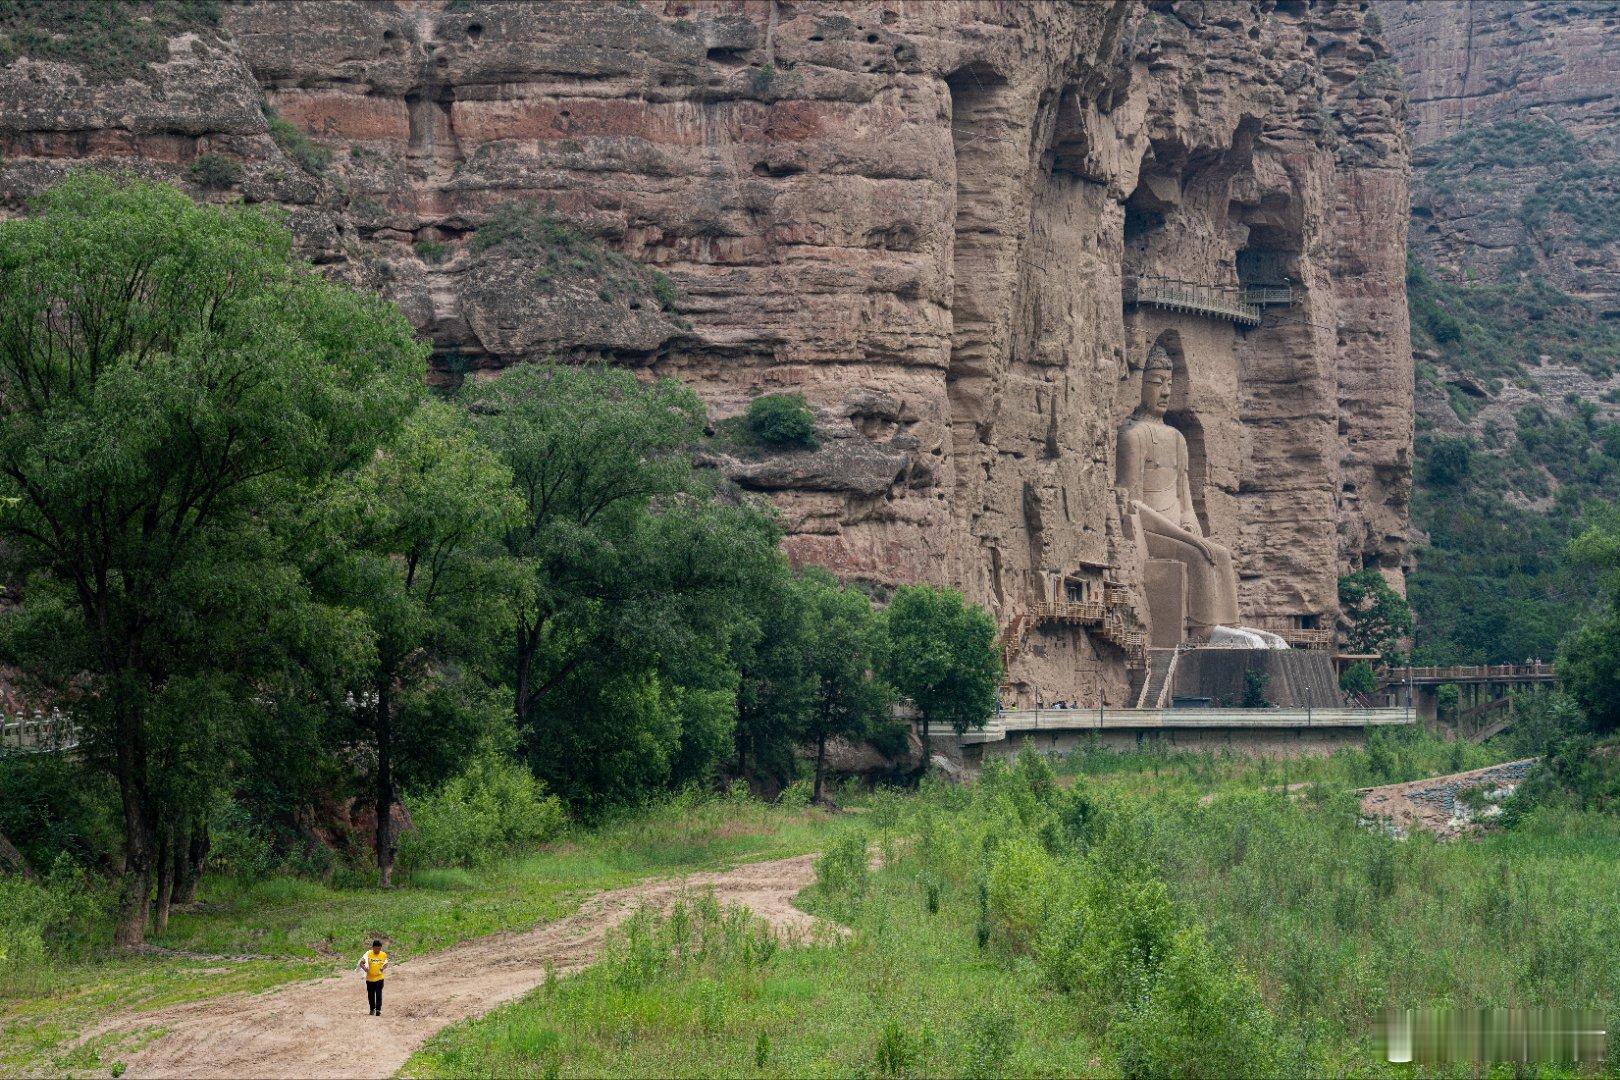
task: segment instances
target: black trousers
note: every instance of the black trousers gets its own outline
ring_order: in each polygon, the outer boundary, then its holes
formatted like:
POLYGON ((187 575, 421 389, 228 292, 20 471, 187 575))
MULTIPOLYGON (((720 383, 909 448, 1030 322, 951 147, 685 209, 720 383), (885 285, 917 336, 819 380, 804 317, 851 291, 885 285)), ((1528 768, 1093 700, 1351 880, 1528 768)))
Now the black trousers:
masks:
POLYGON ((367 998, 370 1010, 375 1013, 381 1011, 384 980, 366 981, 367 998))

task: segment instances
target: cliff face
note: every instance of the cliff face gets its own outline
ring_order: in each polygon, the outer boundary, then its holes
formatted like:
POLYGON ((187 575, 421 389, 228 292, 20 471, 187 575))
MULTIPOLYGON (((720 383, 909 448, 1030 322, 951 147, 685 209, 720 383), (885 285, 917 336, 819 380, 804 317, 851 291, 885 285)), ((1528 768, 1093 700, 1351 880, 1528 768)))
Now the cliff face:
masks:
POLYGON ((1403 0, 1375 4, 1408 85, 1415 171, 1412 246, 1424 259, 1482 278, 1529 269, 1543 274, 1572 295, 1593 302, 1606 317, 1620 316, 1620 186, 1611 167, 1620 155, 1620 9, 1612 0, 1564 0, 1536 4, 1523 0, 1403 0))
POLYGON ((1419 477, 1413 523, 1430 538, 1411 579, 1424 662, 1498 662, 1553 655, 1575 612, 1596 590, 1590 575, 1565 568, 1559 553, 1580 524, 1582 505, 1620 496, 1620 274, 1620 3, 1448 1, 1374 4, 1409 90, 1413 158, 1411 299, 1416 353, 1419 477))
MULTIPOLYGON (((1141 571, 1112 493, 1115 430, 1135 405, 1142 361, 1157 340, 1179 365, 1171 417, 1192 445, 1195 496, 1208 531, 1237 554, 1245 619, 1261 626, 1333 625, 1339 572, 1372 564, 1398 577, 1406 530, 1412 398, 1403 268, 1408 172, 1398 84, 1364 4, 888 2, 362 3, 229 5, 218 26, 171 32, 165 61, 143 66, 140 79, 22 55, 0 70, 0 201, 9 208, 74 165, 117 166, 190 184, 205 197, 281 204, 310 258, 395 300, 435 344, 435 379, 447 383, 543 356, 607 360, 687 381, 723 419, 762 393, 795 389, 818 411, 819 449, 757 458, 714 452, 715 465, 782 508, 790 557, 878 583, 953 582, 1009 625, 1037 602, 1100 588, 1105 572, 1135 587, 1141 571), (1127 277, 1237 287, 1240 261, 1292 282, 1294 303, 1267 308, 1259 326, 1124 303, 1127 277), (626 272, 605 283, 599 262, 479 242, 478 230, 527 200, 674 284, 626 272), (314 146, 268 126, 261 99, 314 146)), ((1125 654, 1075 627, 1039 626, 1014 671, 1029 694, 1117 703, 1127 695, 1125 654)))

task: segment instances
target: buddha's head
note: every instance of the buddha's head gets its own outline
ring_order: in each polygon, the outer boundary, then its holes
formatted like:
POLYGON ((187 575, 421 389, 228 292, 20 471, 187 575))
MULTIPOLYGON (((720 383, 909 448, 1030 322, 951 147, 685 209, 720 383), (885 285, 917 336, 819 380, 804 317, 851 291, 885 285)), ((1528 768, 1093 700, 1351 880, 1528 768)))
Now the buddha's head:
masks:
POLYGON ((1139 413, 1161 419, 1170 407, 1173 386, 1174 366, 1172 358, 1162 345, 1156 343, 1151 348, 1144 366, 1139 413))

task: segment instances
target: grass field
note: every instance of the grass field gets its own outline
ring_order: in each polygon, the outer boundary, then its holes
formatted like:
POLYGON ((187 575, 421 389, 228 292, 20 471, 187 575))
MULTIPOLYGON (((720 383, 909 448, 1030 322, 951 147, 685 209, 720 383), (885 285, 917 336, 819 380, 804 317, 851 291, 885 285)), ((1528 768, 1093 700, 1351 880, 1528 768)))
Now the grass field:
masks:
POLYGON ((120 1010, 149 1009, 234 991, 260 990, 295 979, 320 977, 351 965, 373 936, 384 935, 399 959, 473 937, 550 920, 572 911, 585 896, 645 878, 721 868, 737 863, 814 851, 834 827, 834 818, 820 811, 782 809, 747 800, 685 797, 590 830, 578 829, 568 839, 483 872, 428 869, 392 889, 338 889, 298 878, 279 877, 248 883, 222 878, 205 878, 196 912, 178 912, 150 956, 108 958, 12 973, 0 988, 0 1075, 106 1070, 104 1048, 76 1046, 81 1032, 97 1020, 120 1010))
MULTIPOLYGON (((623 932, 601 965, 436 1036, 406 1067, 407 1076, 1187 1075, 1481 1076, 1472 1066, 1398 1067, 1384 1063, 1375 1032, 1385 1006, 1592 1006, 1620 1018, 1620 824, 1605 815, 1534 810, 1518 828, 1455 843, 1393 838, 1360 824, 1352 786, 1483 765, 1513 753, 1404 737, 1366 751, 1286 763, 1196 755, 1080 753, 1051 767, 1031 762, 991 772, 969 791, 930 787, 915 795, 878 795, 835 844, 803 906, 852 928, 849 937, 757 956, 725 934, 675 930, 653 918, 623 932), (881 853, 877 867, 859 872, 850 851, 881 853), (647 943, 669 962, 646 966, 647 943)), ((1495 1067, 1491 1076, 1591 1075, 1546 1068, 1495 1067)))

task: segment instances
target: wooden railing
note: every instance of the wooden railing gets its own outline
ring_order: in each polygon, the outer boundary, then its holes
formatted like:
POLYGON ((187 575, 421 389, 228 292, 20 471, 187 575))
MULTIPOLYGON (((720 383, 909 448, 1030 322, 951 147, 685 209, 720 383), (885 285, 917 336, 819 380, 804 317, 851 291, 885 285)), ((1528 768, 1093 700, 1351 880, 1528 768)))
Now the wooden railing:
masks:
POLYGON ((1331 649, 1335 642, 1335 631, 1327 629, 1283 628, 1267 631, 1276 634, 1293 646, 1306 649, 1331 649))
POLYGON ((1127 278, 1122 289, 1126 305, 1143 305, 1222 318, 1247 326, 1258 326, 1261 320, 1261 309, 1257 304, 1246 302, 1244 294, 1235 287, 1205 285, 1153 277, 1127 278))
POLYGON ((1056 622, 1080 625, 1093 625, 1102 623, 1105 616, 1105 604, 1098 601, 1047 601, 1034 604, 1033 613, 1036 622, 1056 622))
POLYGON ((1269 305, 1291 305, 1296 301, 1295 293, 1291 286, 1275 286, 1249 285, 1243 289, 1243 302, 1257 307, 1269 305))
POLYGON ((1390 667, 1379 669, 1378 678, 1386 685, 1403 685, 1409 683, 1440 684, 1453 682, 1462 683, 1555 681, 1556 675, 1553 663, 1535 662, 1527 664, 1390 667))

